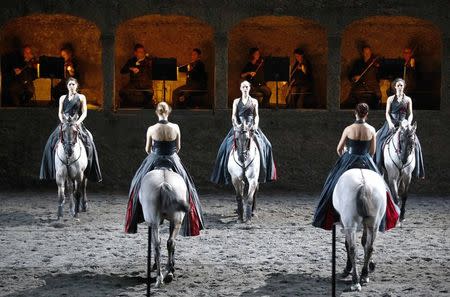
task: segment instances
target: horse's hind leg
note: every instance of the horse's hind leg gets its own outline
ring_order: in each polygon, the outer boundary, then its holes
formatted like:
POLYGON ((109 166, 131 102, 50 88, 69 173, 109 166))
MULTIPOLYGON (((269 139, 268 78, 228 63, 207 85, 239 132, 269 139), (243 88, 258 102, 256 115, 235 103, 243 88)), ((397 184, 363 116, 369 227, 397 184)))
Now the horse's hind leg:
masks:
POLYGON ((253 181, 249 183, 248 188, 248 192, 245 207, 245 220, 246 222, 251 220, 253 211, 252 212, 255 195, 256 191, 258 184, 258 183, 254 181, 253 181))
POLYGON ((87 177, 84 177, 81 185, 82 201, 82 206, 81 210, 82 212, 86 212, 88 208, 87 197, 87 177))
POLYGON ((374 250, 373 247, 373 243, 374 243, 377 232, 377 228, 372 223, 370 224, 365 224, 364 228, 364 232, 368 235, 367 236, 364 246, 364 262, 361 274, 361 284, 365 284, 369 282, 369 264, 374 250))
POLYGON ((345 245, 347 257, 346 268, 345 266, 344 270, 342 274, 342 277, 346 277, 351 274, 352 270, 352 263, 350 257, 349 248, 349 244, 347 240, 345 240, 345 245))
POLYGON ((255 190, 255 192, 253 196, 252 213, 252 217, 257 217, 256 210, 256 204, 257 196, 259 189, 259 184, 258 184, 255 190))
POLYGON ((161 271, 160 254, 160 244, 159 229, 159 225, 157 224, 152 224, 152 229, 151 227, 152 233, 152 245, 154 246, 155 252, 155 261, 157 268, 157 276, 156 280, 155 287, 160 287, 163 283, 163 276, 161 271))
POLYGON ((181 227, 181 222, 182 221, 178 222, 171 221, 170 224, 170 236, 167 242, 168 256, 168 262, 166 268, 166 273, 164 277, 164 283, 170 283, 173 279, 174 274, 175 270, 174 265, 175 267, 174 253, 175 255, 175 239, 181 227))
POLYGON ((352 280, 351 291, 359 291, 361 290, 361 286, 359 282, 359 278, 358 273, 356 267, 356 230, 352 229, 346 229, 346 241, 348 242, 349 248, 349 253, 350 259, 352 266, 352 280))

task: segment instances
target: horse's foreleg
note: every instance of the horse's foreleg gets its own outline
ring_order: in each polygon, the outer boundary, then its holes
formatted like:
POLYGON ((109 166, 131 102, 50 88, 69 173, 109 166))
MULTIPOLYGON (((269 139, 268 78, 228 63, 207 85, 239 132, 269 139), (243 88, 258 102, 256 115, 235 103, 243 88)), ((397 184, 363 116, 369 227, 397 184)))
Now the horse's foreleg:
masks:
POLYGON ((175 222, 171 221, 170 226, 170 236, 167 242, 168 256, 168 262, 166 268, 166 273, 164 277, 164 283, 170 283, 173 279, 173 278, 175 270, 174 268, 175 264, 174 256, 176 243, 175 245, 175 239, 181 227, 181 221, 179 222, 175 222))
POLYGON ((238 217, 238 222, 243 222, 243 188, 242 181, 237 178, 233 178, 232 181, 234 187, 236 192, 237 209, 238 217))
POLYGON ((58 221, 62 216, 63 218, 63 212, 65 200, 65 182, 63 181, 59 181, 57 182, 58 186, 58 192, 59 202, 57 215, 58 217, 58 221))
POLYGON ((352 281, 351 290, 354 291, 359 291, 361 290, 361 286, 359 282, 359 278, 358 273, 356 267, 356 230, 350 229, 348 229, 344 232, 346 232, 346 241, 348 242, 349 248, 349 253, 350 259, 352 266, 352 281))
POLYGON ((83 177, 83 180, 81 185, 82 201, 82 209, 81 207, 82 212, 86 212, 88 208, 87 197, 87 177, 83 177))
POLYGON ((411 180, 411 176, 407 177, 409 178, 405 178, 405 179, 402 186, 403 190, 400 197, 401 199, 400 218, 400 222, 404 221, 405 217, 406 208, 406 202, 408 194, 410 182, 411 180))
POLYGON ((71 216, 74 217, 75 217, 75 205, 74 192, 76 188, 76 186, 73 181, 69 180, 67 182, 68 193, 70 205, 69 206, 69 211, 71 216))
POLYGON ((256 204, 257 196, 259 189, 259 184, 257 184, 253 197, 252 214, 253 217, 256 217, 257 216, 256 211, 256 204))
POLYGON ((163 283, 163 276, 161 271, 160 254, 160 245, 159 228, 159 224, 152 224, 152 229, 151 227, 152 233, 152 245, 154 246, 155 252, 155 261, 157 268, 157 276, 155 286, 156 288, 160 287, 163 283))
POLYGON ((249 182, 248 189, 247 197, 245 207, 245 221, 250 221, 252 217, 252 212, 254 200, 255 199, 254 195, 255 195, 258 184, 256 181, 251 181, 253 182, 249 182))
POLYGON ((74 190, 75 202, 74 217, 77 217, 79 212, 80 212, 81 194, 81 182, 75 181, 74 184, 74 190))
POLYGON ((364 262, 361 274, 361 284, 365 284, 369 282, 369 265, 372 255, 374 249, 373 248, 373 243, 374 243, 377 232, 377 228, 372 225, 374 224, 368 224, 368 226, 364 226, 364 231, 367 235, 367 239, 364 245, 364 262))

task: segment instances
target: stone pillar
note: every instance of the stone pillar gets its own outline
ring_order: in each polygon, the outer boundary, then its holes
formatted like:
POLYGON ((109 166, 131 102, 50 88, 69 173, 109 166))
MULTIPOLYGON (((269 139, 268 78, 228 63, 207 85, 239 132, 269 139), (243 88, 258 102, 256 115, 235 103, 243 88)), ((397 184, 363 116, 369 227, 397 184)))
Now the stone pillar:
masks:
POLYGON ((214 105, 216 109, 228 109, 228 36, 226 32, 215 32, 214 38, 215 54, 215 61, 214 94, 214 105))
POLYGON ((341 34, 334 32, 333 33, 329 33, 327 38, 328 42, 328 48, 327 71, 327 109, 330 111, 335 111, 339 110, 340 106, 341 78, 341 34))
POLYGON ((442 62, 441 75, 441 94, 440 107, 441 111, 450 114, 450 78, 449 80, 450 72, 450 36, 444 35, 442 40, 443 44, 442 62))
POLYGON ((102 60, 103 82, 103 108, 104 112, 108 113, 115 109, 115 83, 115 37, 113 33, 105 33, 101 35, 102 53, 102 60))

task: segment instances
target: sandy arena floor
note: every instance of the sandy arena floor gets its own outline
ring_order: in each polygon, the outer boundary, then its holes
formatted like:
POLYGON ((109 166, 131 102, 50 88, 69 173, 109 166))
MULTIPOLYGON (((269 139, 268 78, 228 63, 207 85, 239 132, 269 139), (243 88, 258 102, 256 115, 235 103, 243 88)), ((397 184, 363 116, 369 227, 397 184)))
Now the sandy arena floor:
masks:
MULTIPOLYGON (((262 194, 259 198, 257 218, 249 225, 237 224, 234 210, 236 206, 230 189, 230 195, 201 195, 207 227, 201 236, 190 238, 178 237, 176 253, 176 273, 174 281, 157 290, 153 289, 154 296, 330 296, 331 256, 331 233, 311 227, 311 218, 317 197, 298 194, 276 195, 262 194)), ((61 222, 55 222, 57 200, 56 193, 0 193, 0 296, 145 296, 145 287, 147 240, 147 229, 143 225, 135 235, 123 234, 123 223, 127 199, 126 195, 90 194, 90 212, 81 214, 79 221, 69 218, 67 204, 65 212, 66 216, 61 222)), ((414 196, 409 199, 407 207, 407 220, 402 227, 379 235, 375 243, 374 259, 377 265, 369 284, 359 293, 346 292, 351 278, 341 279, 337 283, 338 296, 450 296, 450 248, 449 229, 450 197, 422 197, 414 196)), ((342 233, 338 232, 338 273, 344 268, 345 252, 342 233)), ((165 262, 167 231, 166 225, 162 232, 162 250, 165 262)), ((362 249, 359 245, 359 262, 362 262, 362 249)))

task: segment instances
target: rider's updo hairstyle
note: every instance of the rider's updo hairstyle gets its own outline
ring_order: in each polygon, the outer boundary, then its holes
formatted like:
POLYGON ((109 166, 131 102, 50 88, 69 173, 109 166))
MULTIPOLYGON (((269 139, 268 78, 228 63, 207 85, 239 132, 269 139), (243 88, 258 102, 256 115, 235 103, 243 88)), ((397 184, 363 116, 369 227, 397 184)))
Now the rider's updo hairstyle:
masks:
POLYGON ((171 108, 166 102, 160 102, 156 107, 155 113, 160 116, 164 116, 162 115, 168 116, 170 113, 172 109, 171 108))
POLYGON ((396 80, 395 78, 391 84, 391 87, 394 91, 395 89, 395 87, 398 82, 402 82, 404 87, 406 87, 406 83, 404 79, 400 78, 396 78, 396 80))
POLYGON ((358 103, 355 109, 355 113, 357 114, 359 118, 363 118, 367 115, 369 110, 369 106, 365 103, 358 103))

